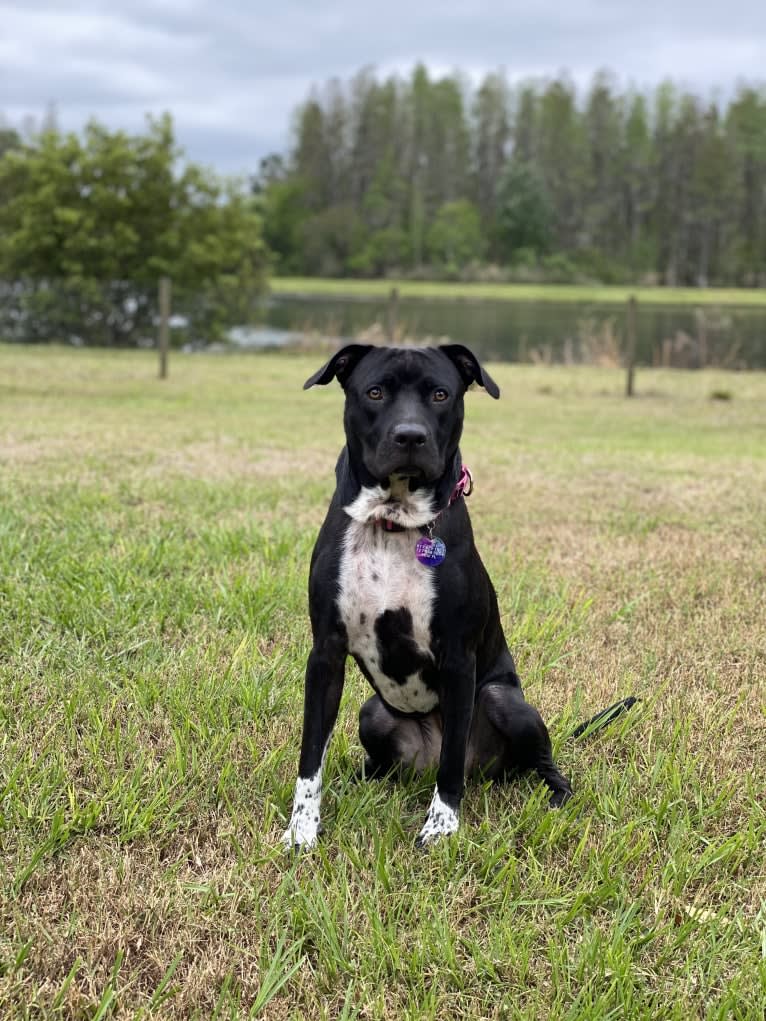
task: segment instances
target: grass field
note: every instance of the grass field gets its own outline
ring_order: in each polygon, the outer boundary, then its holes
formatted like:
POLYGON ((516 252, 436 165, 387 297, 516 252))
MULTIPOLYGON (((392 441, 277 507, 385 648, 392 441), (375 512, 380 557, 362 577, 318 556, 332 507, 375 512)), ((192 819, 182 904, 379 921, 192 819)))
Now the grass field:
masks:
POLYGON ((528 694, 550 724, 559 762, 578 794, 561 812, 546 811, 546 793, 531 777, 504 788, 469 787, 459 835, 423 854, 412 845, 431 795, 433 776, 398 784, 353 782, 361 754, 354 723, 366 686, 353 668, 326 768, 325 838, 314 854, 288 861, 277 843, 290 809, 300 736, 302 672, 309 645, 305 593, 308 557, 331 489, 332 469, 341 438, 338 388, 300 391, 318 359, 303 356, 175 356, 167 383, 156 381, 152 354, 0 347, 0 1018, 37 1018, 573 1019, 763 1019, 766 1005, 766 375, 638 371, 636 399, 624 401, 619 370, 497 365, 502 401, 470 393, 463 453, 476 478, 470 509, 528 694), (641 706, 586 743, 566 740, 576 721, 630 692, 641 696, 641 706))
POLYGON ((270 278, 269 285, 274 293, 347 298, 364 298, 388 295, 392 287, 397 287, 401 296, 407 298, 482 300, 608 304, 624 304, 632 294, 642 303, 660 305, 766 307, 766 289, 640 287, 620 286, 444 282, 419 281, 300 278, 270 278))

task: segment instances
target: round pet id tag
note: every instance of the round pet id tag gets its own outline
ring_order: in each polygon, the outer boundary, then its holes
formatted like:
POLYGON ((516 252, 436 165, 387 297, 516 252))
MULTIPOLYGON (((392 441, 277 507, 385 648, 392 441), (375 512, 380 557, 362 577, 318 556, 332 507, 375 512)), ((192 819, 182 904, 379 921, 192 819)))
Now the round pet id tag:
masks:
POLYGON ((427 566, 435 567, 441 564, 444 560, 446 556, 446 546, 443 540, 438 537, 432 537, 424 536, 417 542, 416 549, 416 556, 419 562, 427 566))

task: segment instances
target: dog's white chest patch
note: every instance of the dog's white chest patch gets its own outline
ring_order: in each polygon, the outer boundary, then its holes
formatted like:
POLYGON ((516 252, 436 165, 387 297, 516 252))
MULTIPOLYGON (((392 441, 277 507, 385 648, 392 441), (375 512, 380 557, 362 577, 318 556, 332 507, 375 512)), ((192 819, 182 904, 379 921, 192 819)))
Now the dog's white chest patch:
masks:
POLYGON ((431 623, 435 594, 433 569, 418 562, 415 555, 416 532, 385 532, 380 526, 352 520, 345 535, 340 565, 338 607, 348 637, 349 651, 363 663, 377 690, 387 703, 402 712, 428 712, 438 704, 438 694, 424 683, 423 668, 432 663, 431 642, 431 623))

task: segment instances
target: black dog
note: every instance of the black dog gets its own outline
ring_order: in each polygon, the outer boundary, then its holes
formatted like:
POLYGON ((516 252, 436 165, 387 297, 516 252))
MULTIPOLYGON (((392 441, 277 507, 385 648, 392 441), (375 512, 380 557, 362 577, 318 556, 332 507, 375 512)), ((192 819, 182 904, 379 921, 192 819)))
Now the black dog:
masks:
POLYGON ((525 701, 517 672, 503 634, 495 592, 475 546, 463 493, 470 477, 463 468, 458 444, 463 427, 463 395, 473 382, 498 399, 499 388, 473 354, 460 344, 431 349, 378 348, 354 344, 344 348, 304 384, 304 388, 338 379, 346 393, 344 422, 347 441, 336 466, 337 487, 312 556, 309 589, 313 644, 306 671, 303 736, 293 812, 283 838, 287 848, 313 847, 319 835, 322 765, 341 699, 346 656, 351 653, 376 692, 360 709, 360 739, 367 753, 366 773, 380 776, 400 765, 421 769, 438 763, 436 790, 416 843, 422 846, 456 830, 466 773, 494 779, 534 768, 551 790, 551 805, 560 806, 572 793, 570 784, 554 764, 548 732, 537 710, 525 701))

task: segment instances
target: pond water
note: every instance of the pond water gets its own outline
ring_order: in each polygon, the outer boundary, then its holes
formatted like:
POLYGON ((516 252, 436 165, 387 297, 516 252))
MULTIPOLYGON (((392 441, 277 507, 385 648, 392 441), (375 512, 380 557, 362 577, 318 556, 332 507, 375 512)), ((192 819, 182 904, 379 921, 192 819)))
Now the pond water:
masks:
MULTIPOLYGON (((585 362, 619 363, 624 340, 627 306, 621 305, 400 298, 396 311, 396 337, 465 343, 483 358, 512 361, 585 362)), ((636 354, 638 363, 692 367, 709 364, 737 368, 766 368, 766 308, 724 308, 638 304, 636 354)), ((335 338, 357 338, 378 323, 377 334, 386 335, 387 299, 323 298, 273 294, 263 305, 263 326, 286 336, 316 332, 335 338)))

